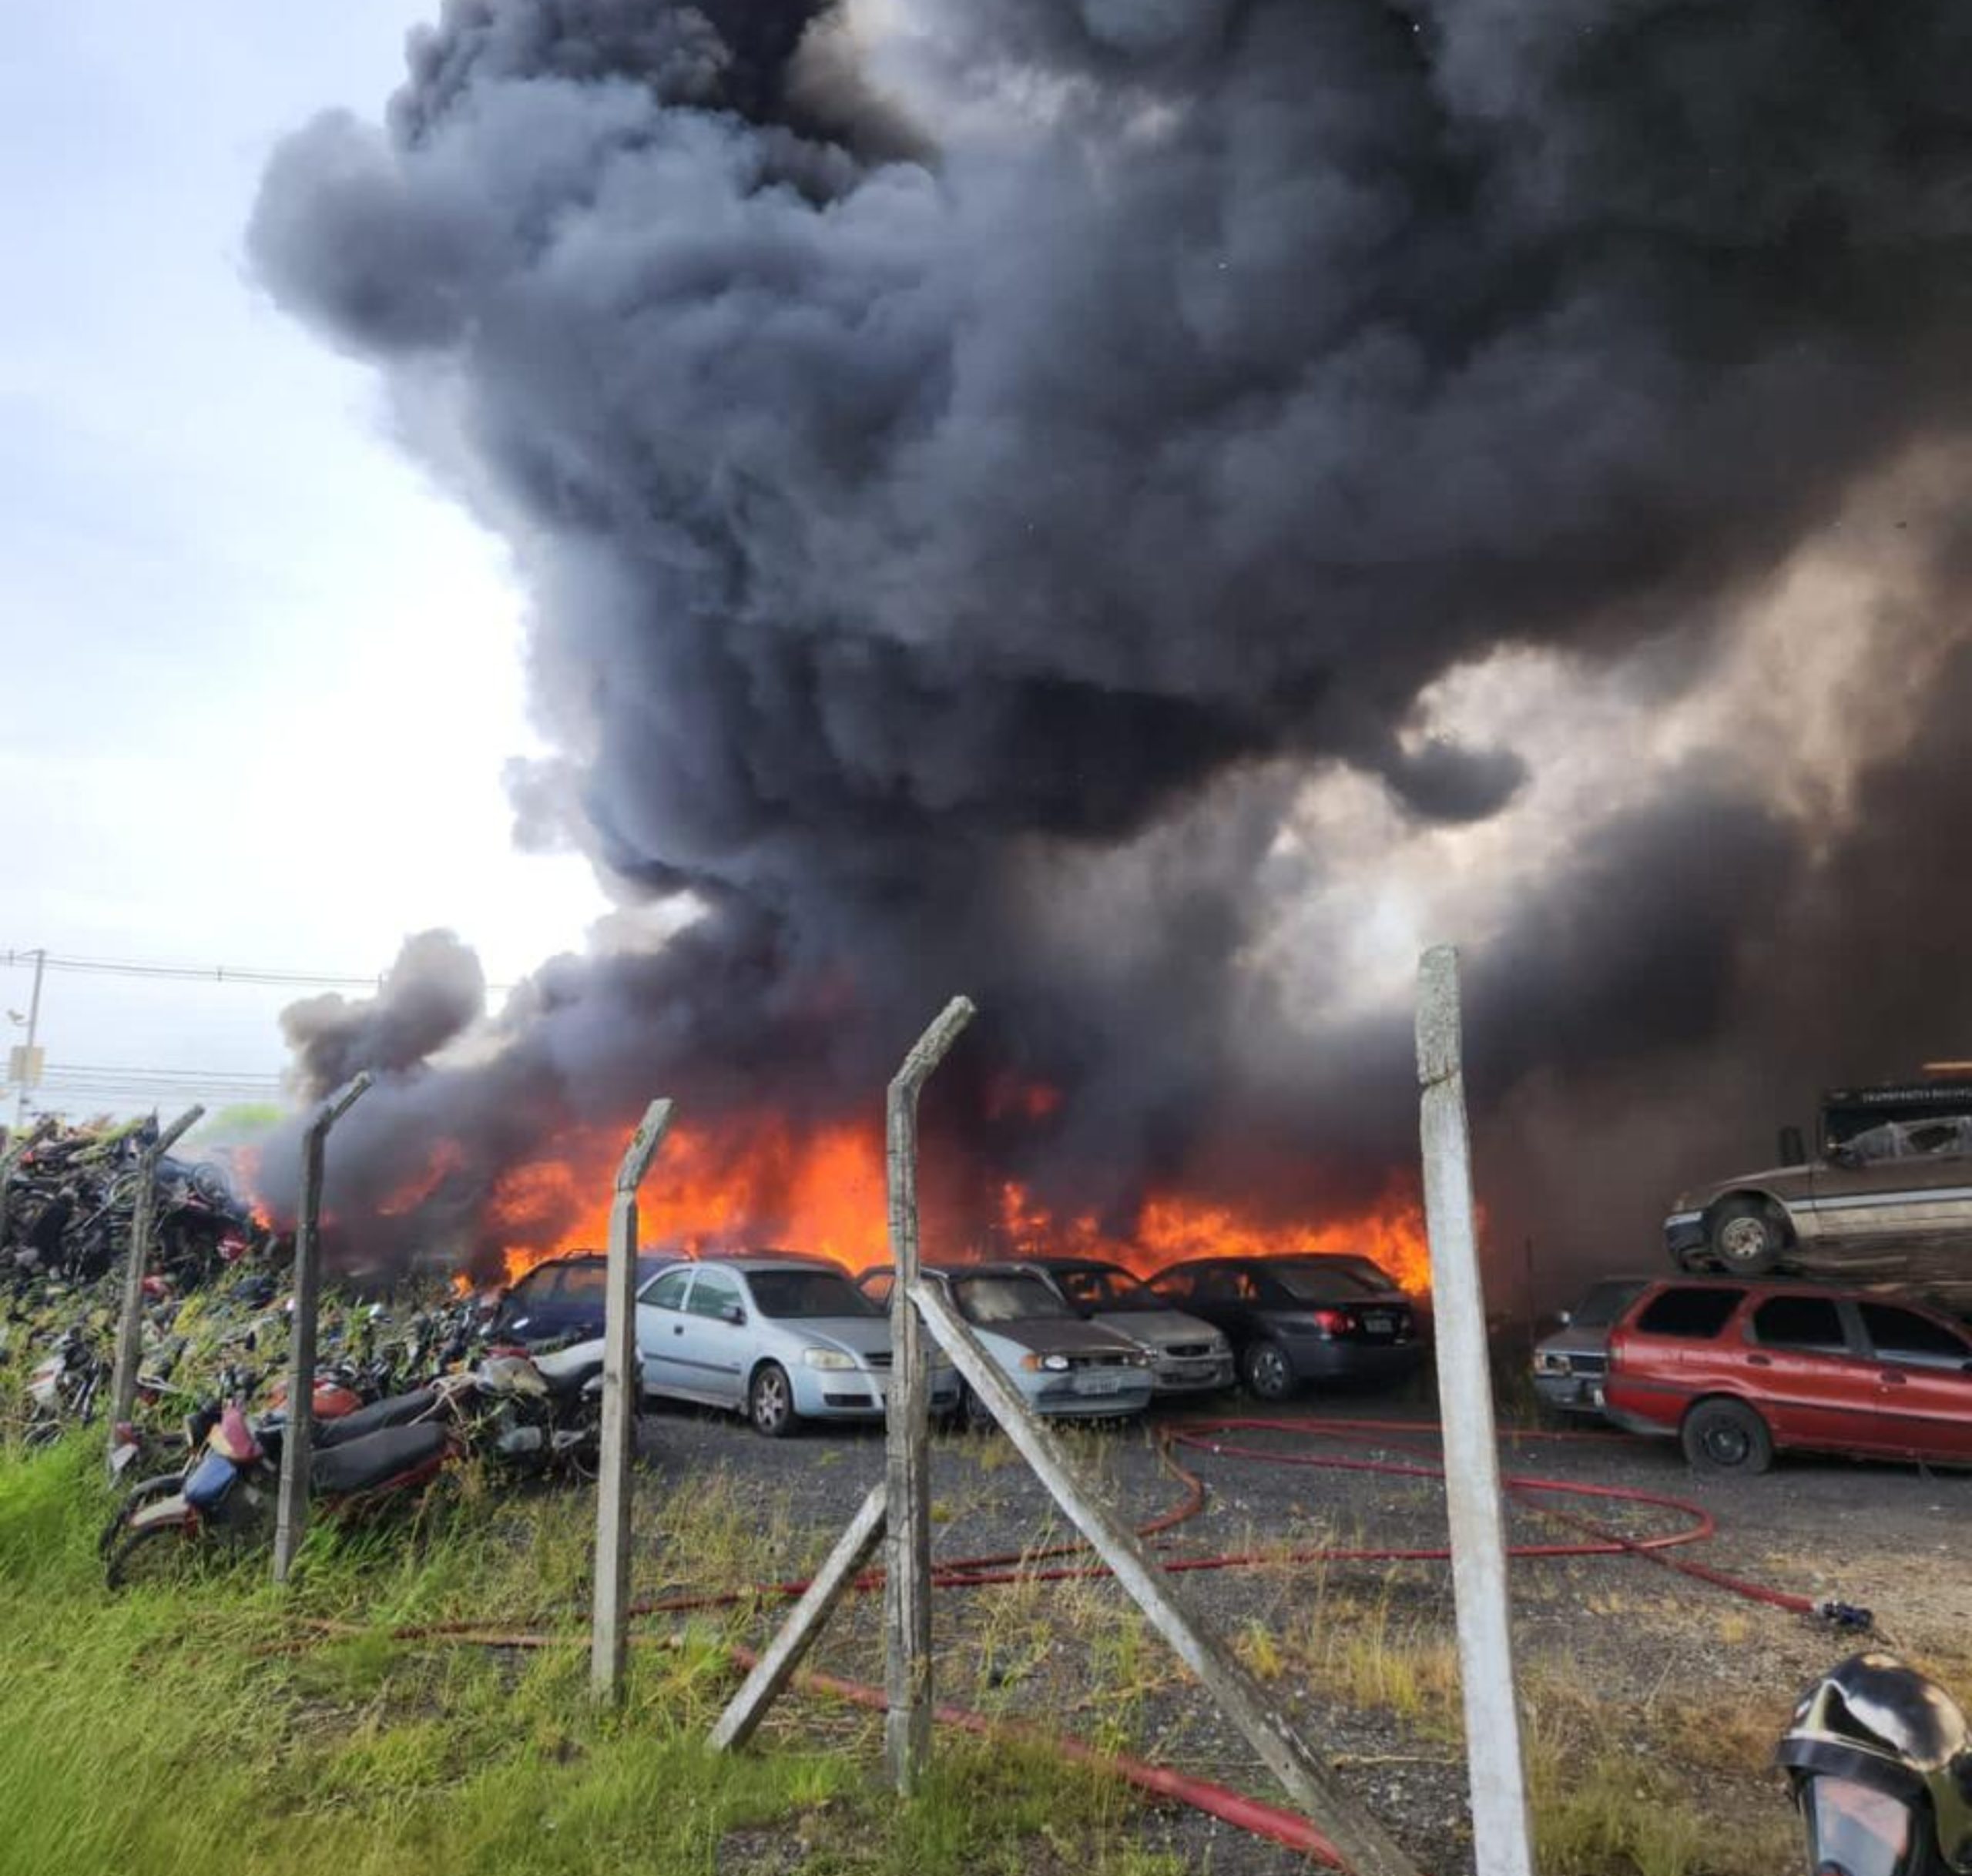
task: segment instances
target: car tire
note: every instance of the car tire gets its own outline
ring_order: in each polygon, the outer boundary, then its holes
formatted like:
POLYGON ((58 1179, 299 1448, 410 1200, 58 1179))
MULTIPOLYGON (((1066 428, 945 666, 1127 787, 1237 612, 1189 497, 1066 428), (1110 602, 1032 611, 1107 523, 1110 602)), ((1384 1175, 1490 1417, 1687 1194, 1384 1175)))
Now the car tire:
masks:
POLYGON ((990 1408, 968 1382, 962 1382, 960 1404, 954 1415, 957 1424, 964 1431, 971 1433, 988 1433, 996 1430, 998 1422, 990 1408))
POLYGON ((1770 1432, 1759 1412, 1746 1403, 1730 1399, 1716 1398, 1698 1402, 1686 1415, 1680 1432, 1684 1452, 1693 1470, 1709 1474, 1749 1476, 1765 1472, 1771 1463, 1773 1452, 1770 1432))
POLYGON ((1240 1372, 1246 1387, 1257 1399, 1270 1403, 1285 1400, 1294 1392, 1296 1383, 1292 1365, 1279 1344, 1268 1339, 1250 1343, 1240 1354, 1240 1372))
POLYGON ((1709 1222, 1707 1243, 1712 1255, 1724 1270, 1736 1275, 1755 1276, 1766 1274, 1775 1267, 1786 1243, 1783 1227, 1767 1202, 1756 1198, 1744 1198, 1726 1201, 1715 1208, 1709 1222))
POLYGON ((775 1362, 763 1362, 754 1372, 748 1389, 748 1417, 755 1430, 766 1438, 782 1439, 794 1432, 797 1422, 791 1385, 786 1371, 775 1362))

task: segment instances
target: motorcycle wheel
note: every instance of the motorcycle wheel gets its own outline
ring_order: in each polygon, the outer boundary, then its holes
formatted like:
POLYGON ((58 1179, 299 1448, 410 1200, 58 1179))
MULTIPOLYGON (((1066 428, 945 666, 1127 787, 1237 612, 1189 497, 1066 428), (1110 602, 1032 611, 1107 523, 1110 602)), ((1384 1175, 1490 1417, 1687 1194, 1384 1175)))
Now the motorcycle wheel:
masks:
POLYGON ((177 1575, 197 1536, 194 1527, 174 1524, 153 1526, 129 1533, 110 1550, 104 1566, 107 1587, 115 1591, 144 1583, 165 1580, 177 1575))
POLYGON ((183 1487, 184 1473, 153 1476, 137 1482, 132 1488, 123 1505, 106 1526, 98 1542, 99 1555, 106 1559, 120 1536, 125 1533, 130 1514, 154 1499, 175 1493, 183 1487))

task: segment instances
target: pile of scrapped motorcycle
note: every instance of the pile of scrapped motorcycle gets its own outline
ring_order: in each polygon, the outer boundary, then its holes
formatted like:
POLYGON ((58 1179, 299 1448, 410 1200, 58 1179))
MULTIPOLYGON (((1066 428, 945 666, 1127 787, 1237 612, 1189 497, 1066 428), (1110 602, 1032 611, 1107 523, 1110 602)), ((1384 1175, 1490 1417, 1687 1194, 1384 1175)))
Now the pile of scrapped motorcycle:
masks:
MULTIPOLYGON (((76 1287, 95 1283, 121 1261, 129 1246, 143 1157, 158 1140, 157 1121, 152 1117, 127 1123, 66 1126, 45 1119, 24 1138, 0 1143, 0 1284, 15 1291, 49 1281, 76 1287)), ((205 1281, 247 1255, 266 1235, 239 1196, 226 1168, 213 1159, 197 1161, 166 1154, 156 1160, 152 1267, 181 1287, 205 1281)))
MULTIPOLYGON (((15 1160, 0 1241, 0 1438, 42 1445, 76 1429, 102 1441, 125 1497, 101 1544, 112 1587, 139 1573, 176 1569, 190 1550, 216 1543, 237 1549, 272 1538, 291 1353, 290 1242, 256 1223, 217 1164, 159 1161, 156 1196, 158 1254, 145 1282, 137 1403, 129 1422, 110 1427, 111 1375, 138 1157, 150 1142, 142 1128, 41 1129, 15 1160)), ((380 1298, 329 1291, 318 1311, 309 1488, 317 1509, 352 1517, 418 1494, 449 1468, 472 1459, 499 1480, 594 1475, 600 1432, 600 1365, 592 1349, 519 1351, 488 1341, 489 1308, 475 1297, 430 1286, 380 1298)))

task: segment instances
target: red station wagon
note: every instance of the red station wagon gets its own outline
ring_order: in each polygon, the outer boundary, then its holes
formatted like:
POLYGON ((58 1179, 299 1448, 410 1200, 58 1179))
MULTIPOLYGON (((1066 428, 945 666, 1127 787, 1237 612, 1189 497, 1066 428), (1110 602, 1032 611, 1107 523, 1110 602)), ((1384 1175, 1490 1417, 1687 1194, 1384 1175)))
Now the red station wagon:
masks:
POLYGON ((1679 1435, 1692 1465, 1705 1471, 1751 1473, 1765 1470, 1775 1449, 1802 1449, 1972 1466, 1972 1332, 1943 1314, 1902 1298, 1801 1285, 1686 1281, 1656 1283, 1642 1292, 1622 1315, 1611 1336, 1605 1400, 1608 1417, 1632 1432, 1679 1435))

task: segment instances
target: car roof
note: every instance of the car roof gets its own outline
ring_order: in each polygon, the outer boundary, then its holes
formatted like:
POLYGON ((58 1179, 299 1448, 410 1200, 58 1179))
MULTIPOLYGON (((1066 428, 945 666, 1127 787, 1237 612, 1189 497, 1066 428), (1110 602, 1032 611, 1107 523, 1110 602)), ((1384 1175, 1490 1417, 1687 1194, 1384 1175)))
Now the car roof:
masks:
POLYGON ((1860 1287, 1831 1284, 1809 1278, 1734 1278, 1720 1275, 1656 1278, 1648 1281, 1638 1298, 1672 1288, 1744 1291, 1756 1297, 1777 1295, 1806 1295, 1860 1302, 1883 1302, 1915 1308, 1952 1320, 1952 1312, 1930 1298, 1900 1285, 1886 1285, 1860 1287))
POLYGON ((1054 1271, 1095 1271, 1134 1275, 1127 1267, 1117 1261, 1085 1256, 1041 1254, 1015 1261, 1021 1266, 1054 1271))
POLYGON ((1217 1255, 1176 1260, 1161 1268, 1157 1274, 1161 1276, 1177 1270, 1213 1267, 1259 1267, 1312 1264, 1373 1263, 1375 1260, 1362 1253, 1309 1251, 1276 1254, 1217 1255))
POLYGON ((828 1258, 780 1251, 720 1253, 695 1258, 676 1260, 709 1268, 721 1268, 738 1271, 743 1274, 786 1270, 813 1274, 818 1272, 848 1275, 843 1267, 828 1258))

